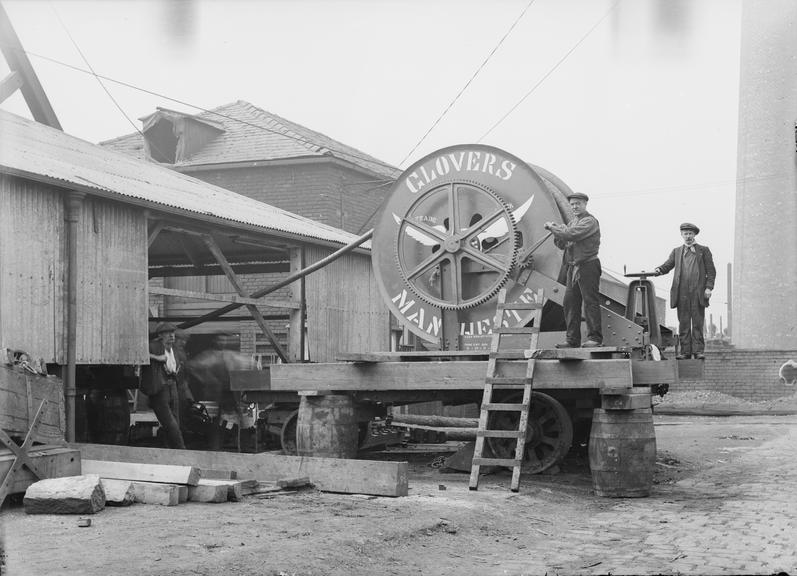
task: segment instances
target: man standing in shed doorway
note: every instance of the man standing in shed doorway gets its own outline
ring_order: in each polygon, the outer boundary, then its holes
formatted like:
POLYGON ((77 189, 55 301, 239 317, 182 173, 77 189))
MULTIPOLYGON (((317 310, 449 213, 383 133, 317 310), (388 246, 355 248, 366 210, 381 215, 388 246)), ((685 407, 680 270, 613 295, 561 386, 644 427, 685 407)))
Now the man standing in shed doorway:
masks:
POLYGON ((582 193, 572 193, 567 197, 574 216, 567 225, 551 222, 545 223, 544 228, 553 232, 555 245, 564 251, 563 264, 563 271, 566 275, 566 288, 563 302, 566 327, 566 342, 557 345, 558 348, 569 348, 582 346, 586 348, 602 346, 602 337, 599 288, 600 278, 602 271, 598 255, 601 235, 599 223, 595 217, 585 210, 589 197, 582 193), (587 341, 581 344, 582 302, 587 331, 587 341))
POLYGON ((184 441, 179 424, 179 415, 180 405, 178 389, 182 389, 186 402, 194 402, 184 380, 184 357, 174 348, 175 340, 176 326, 168 322, 160 322, 156 328, 156 339, 150 342, 150 364, 142 368, 141 390, 148 396, 149 404, 166 434, 168 448, 185 449, 184 441))
POLYGON ((655 269, 656 275, 666 274, 674 268, 674 275, 670 296, 672 308, 677 308, 679 324, 679 353, 675 358, 682 359, 695 358, 704 360, 704 333, 705 309, 709 304, 709 300, 714 286, 716 271, 712 254, 708 247, 697 244, 694 240, 700 229, 692 223, 682 223, 680 229, 684 244, 674 249, 667 260, 655 269))

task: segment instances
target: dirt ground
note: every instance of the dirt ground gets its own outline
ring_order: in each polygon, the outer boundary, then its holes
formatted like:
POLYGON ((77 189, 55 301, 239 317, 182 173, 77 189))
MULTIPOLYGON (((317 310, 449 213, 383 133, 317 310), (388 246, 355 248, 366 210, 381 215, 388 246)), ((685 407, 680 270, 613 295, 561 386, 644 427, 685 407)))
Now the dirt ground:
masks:
MULTIPOLYGON (((568 544, 565 536, 587 518, 622 505, 622 500, 595 497, 585 452, 572 451, 557 473, 522 477, 520 493, 508 491, 510 475, 505 471, 482 477, 479 492, 468 491, 466 473, 446 473, 439 468, 440 454, 414 455, 410 462, 410 489, 408 497, 391 498, 323 493, 310 488, 293 494, 266 498, 249 496, 239 503, 211 504, 190 503, 174 507, 135 505, 128 508, 108 508, 94 516, 90 528, 78 527, 77 516, 27 516, 19 504, 6 506, 3 516, 7 564, 4 574, 19 575, 246 575, 259 574, 273 576, 449 574, 516 574, 510 569, 541 549, 552 551, 568 544)), ((659 415, 655 417, 658 452, 652 500, 670 502, 685 497, 675 482, 733 462, 738 455, 778 436, 792 419, 775 416, 756 416, 721 418, 659 415)), ((731 486, 736 480, 730 472, 712 480, 719 486, 731 486)), ((555 573, 582 571, 583 566, 554 566, 555 573)))

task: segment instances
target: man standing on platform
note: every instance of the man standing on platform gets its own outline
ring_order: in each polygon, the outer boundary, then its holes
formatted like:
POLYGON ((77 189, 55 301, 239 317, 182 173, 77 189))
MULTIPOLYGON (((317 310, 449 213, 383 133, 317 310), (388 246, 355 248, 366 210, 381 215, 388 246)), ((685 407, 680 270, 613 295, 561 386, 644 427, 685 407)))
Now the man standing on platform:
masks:
POLYGON ((563 302, 566 327, 566 342, 557 345, 558 348, 571 348, 581 346, 587 348, 601 346, 603 341, 602 335, 599 296, 599 284, 602 271, 598 255, 601 235, 599 221, 585 209, 590 197, 582 193, 571 193, 568 198, 573 213, 573 217, 567 225, 551 222, 545 223, 544 228, 553 232, 555 245, 564 251, 563 272, 560 276, 566 276, 566 288, 563 302), (587 329, 587 341, 581 344, 582 303, 587 329))
POLYGON ((679 324, 679 338, 680 350, 676 358, 681 359, 695 358, 704 360, 704 331, 705 309, 709 304, 709 300, 715 283, 716 272, 712 254, 708 247, 695 243, 695 237, 700 231, 696 225, 689 223, 682 223, 680 229, 684 244, 674 249, 667 260, 655 269, 656 275, 663 275, 674 269, 674 276, 670 296, 672 308, 677 308, 679 324))

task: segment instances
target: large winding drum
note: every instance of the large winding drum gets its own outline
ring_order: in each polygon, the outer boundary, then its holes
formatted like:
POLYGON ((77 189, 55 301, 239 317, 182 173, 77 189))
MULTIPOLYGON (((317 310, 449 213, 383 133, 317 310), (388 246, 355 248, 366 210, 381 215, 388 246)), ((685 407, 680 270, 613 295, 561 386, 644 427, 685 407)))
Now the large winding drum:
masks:
MULTIPOLYGON (((507 287, 509 301, 534 298, 535 288, 527 286, 518 270, 529 262, 520 262, 531 246, 547 235, 543 226, 546 221, 562 221, 567 188, 548 173, 544 179, 533 167, 505 151, 489 146, 474 144, 455 146, 439 150, 418 161, 405 171, 393 186, 373 238, 372 259, 378 285, 391 310, 413 333, 430 342, 441 342, 445 325, 445 348, 478 349, 486 347, 495 308, 493 298, 502 287, 507 287)), ((556 279, 561 263, 561 253, 550 245, 533 253, 533 268, 556 279)), ((516 317, 518 325, 528 322, 530 317, 516 317)))

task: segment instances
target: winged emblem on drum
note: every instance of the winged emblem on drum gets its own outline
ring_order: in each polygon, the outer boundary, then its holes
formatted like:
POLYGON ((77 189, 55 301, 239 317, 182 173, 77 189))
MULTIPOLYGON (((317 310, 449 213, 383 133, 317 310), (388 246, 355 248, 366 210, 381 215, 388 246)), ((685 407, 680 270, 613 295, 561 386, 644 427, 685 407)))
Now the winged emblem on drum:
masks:
MULTIPOLYGON (((500 219, 490 225, 477 235, 480 247, 486 239, 499 239, 506 235, 509 231, 509 227, 505 219, 500 219)), ((439 244, 439 241, 431 237, 414 227, 408 226, 406 230, 407 235, 425 246, 434 246, 439 244)), ((512 212, 513 221, 518 224, 529 209, 534 199, 534 194, 528 200, 512 212)), ((447 228, 443 225, 437 224, 431 227, 443 233, 447 232, 447 228)), ((404 219, 393 213, 393 217, 396 223, 400 225, 404 219)))

